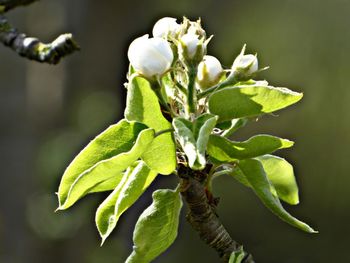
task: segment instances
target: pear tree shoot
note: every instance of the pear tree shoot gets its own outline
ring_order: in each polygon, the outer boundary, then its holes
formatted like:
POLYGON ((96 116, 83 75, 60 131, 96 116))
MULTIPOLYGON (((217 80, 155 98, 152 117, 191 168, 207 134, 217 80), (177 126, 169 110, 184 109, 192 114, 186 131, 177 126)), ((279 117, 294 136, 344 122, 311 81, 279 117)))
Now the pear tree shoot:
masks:
MULTIPOLYGON (((237 140, 236 131, 265 114, 270 114, 292 105, 302 99, 303 94, 283 87, 276 87, 261 79, 260 72, 268 68, 259 66, 257 55, 246 52, 246 45, 237 56, 232 55, 230 68, 225 68, 217 57, 210 55, 208 48, 212 38, 203 28, 200 20, 191 21, 185 17, 181 23, 175 18, 165 16, 155 23, 150 37, 146 32, 130 43, 127 55, 130 63, 125 86, 127 91, 126 106, 123 119, 107 128, 94 138, 73 160, 65 170, 58 189, 58 210, 64 210, 74 205, 86 195, 101 192, 108 192, 109 196, 96 208, 95 225, 103 243, 108 242, 108 237, 119 225, 119 221, 124 219, 124 212, 132 206, 158 177, 169 176, 176 178, 178 185, 168 185, 169 189, 156 189, 152 195, 153 201, 140 215, 135 227, 133 237, 134 246, 130 248, 130 256, 124 260, 129 263, 150 263, 169 248, 177 238, 181 215, 186 210, 188 222, 208 246, 217 252, 222 262, 253 263, 254 259, 248 250, 233 239, 221 222, 216 210, 220 193, 215 187, 215 177, 228 176, 253 192, 265 207, 290 226, 308 233, 317 233, 310 226, 290 214, 283 206, 283 202, 293 206, 299 203, 299 193, 292 164, 287 160, 277 156, 275 152, 294 146, 292 141, 275 135, 259 134, 243 140, 237 140)), ((236 211, 234 205, 229 209, 236 211)))

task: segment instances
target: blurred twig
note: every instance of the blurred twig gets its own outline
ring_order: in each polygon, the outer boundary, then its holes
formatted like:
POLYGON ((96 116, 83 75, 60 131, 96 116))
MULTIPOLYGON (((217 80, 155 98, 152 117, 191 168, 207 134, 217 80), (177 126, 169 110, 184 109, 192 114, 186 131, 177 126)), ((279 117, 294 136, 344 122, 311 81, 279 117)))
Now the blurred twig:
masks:
POLYGON ((39 0, 0 0, 0 5, 3 9, 5 12, 18 6, 22 6, 30 4, 39 0))
POLYGON ((11 48, 17 53, 22 56, 35 61, 52 64, 57 64, 61 58, 74 52, 80 49, 79 47, 73 38, 72 34, 63 34, 56 38, 53 42, 45 44, 36 38, 26 36, 26 34, 18 32, 8 21, 4 14, 6 12, 16 7, 30 4, 38 0, 0 0, 0 42, 11 48))

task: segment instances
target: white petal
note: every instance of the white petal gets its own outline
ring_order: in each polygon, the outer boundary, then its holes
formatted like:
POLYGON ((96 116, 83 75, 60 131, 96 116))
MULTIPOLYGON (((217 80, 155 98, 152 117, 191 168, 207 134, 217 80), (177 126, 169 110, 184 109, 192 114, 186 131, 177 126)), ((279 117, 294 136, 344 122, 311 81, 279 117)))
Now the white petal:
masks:
POLYGON ((186 34, 181 37, 181 41, 187 48, 187 50, 189 58, 193 58, 195 56, 198 46, 199 42, 198 35, 187 33, 189 34, 186 34))
POLYGON ((157 21, 154 26, 152 32, 154 37, 166 37, 168 34, 172 36, 175 36, 180 27, 181 26, 177 23, 175 18, 168 17, 164 17, 157 21))
POLYGON ((198 78, 199 80, 203 80, 204 78, 203 74, 206 73, 207 73, 210 80, 210 81, 214 81, 218 76, 218 75, 222 73, 223 69, 220 62, 216 57, 207 55, 205 57, 204 55, 203 61, 199 64, 198 71, 198 78))

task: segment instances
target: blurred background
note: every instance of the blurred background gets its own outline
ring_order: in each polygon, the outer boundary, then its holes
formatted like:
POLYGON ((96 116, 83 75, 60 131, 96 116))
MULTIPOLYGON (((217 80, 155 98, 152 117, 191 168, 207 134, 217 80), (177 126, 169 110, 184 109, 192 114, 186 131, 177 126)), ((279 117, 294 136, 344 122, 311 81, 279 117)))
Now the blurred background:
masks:
MULTIPOLYGON (((166 15, 180 18, 185 15, 192 19, 201 17, 207 33, 216 35, 210 44, 209 53, 218 57, 227 68, 246 42, 249 52, 258 52, 260 66, 270 65, 271 69, 262 75, 272 84, 304 92, 304 98, 301 103, 278 113, 279 117, 267 116, 241 130, 235 138, 243 139, 257 133, 268 133, 297 141, 295 147, 278 153, 294 164, 301 195, 301 204, 295 207, 284 205, 294 215, 310 224, 321 233, 313 235, 304 233, 285 224, 267 210, 253 193, 228 176, 217 179, 214 186, 215 194, 221 197, 219 208, 220 218, 233 237, 255 256, 256 261, 273 263, 350 262, 348 248, 350 244, 350 178, 349 174, 350 140, 350 88, 348 83, 350 54, 350 0, 249 0, 181 0, 173 1, 157 0, 139 1, 45 0, 8 13, 11 23, 21 30, 44 41, 50 41, 60 33, 73 32, 82 47, 81 51, 66 58, 57 66, 42 65, 22 58, 7 48, 0 46, 0 262, 9 263, 81 262, 86 263, 123 262, 132 249, 132 231, 139 214, 151 201, 151 192, 158 187, 175 187, 176 181, 171 178, 159 178, 135 205, 122 216, 117 228, 102 248, 94 222, 94 214, 98 204, 108 195, 104 193, 86 197, 69 210, 54 213, 57 203, 55 192, 64 169, 84 145, 106 127, 122 118, 125 101, 124 83, 127 69, 127 47, 134 38, 151 31, 154 21, 166 15)), ((216 253, 203 244, 185 220, 184 209, 178 239, 170 249, 156 261, 160 263, 219 262, 216 253)))

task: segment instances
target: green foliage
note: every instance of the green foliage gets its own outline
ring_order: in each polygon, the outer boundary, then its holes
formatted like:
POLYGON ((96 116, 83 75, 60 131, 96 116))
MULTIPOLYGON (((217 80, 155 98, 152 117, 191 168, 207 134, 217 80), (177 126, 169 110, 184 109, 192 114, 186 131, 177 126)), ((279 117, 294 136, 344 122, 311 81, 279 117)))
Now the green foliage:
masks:
POLYGON ((183 118, 174 118, 173 122, 173 126, 175 130, 177 138, 180 144, 188 159, 189 166, 195 170, 201 170, 205 168, 206 162, 206 149, 209 137, 216 124, 217 118, 216 116, 209 114, 203 114, 194 121, 193 123, 183 118))
POLYGON ((132 253, 125 262, 127 263, 149 263, 163 252, 173 243, 176 238, 179 221, 179 216, 182 205, 181 197, 177 191, 167 190, 158 190, 153 193, 153 202, 141 215, 136 224, 133 237, 134 243, 134 249, 132 253))
POLYGON ((98 207, 96 214, 96 224, 103 241, 108 237, 115 227, 122 213, 128 209, 141 195, 153 181, 157 175, 157 173, 153 171, 141 160, 135 167, 129 167, 119 184, 115 189, 102 204, 98 207))
MULTIPOLYGON (((146 79, 139 77, 135 77, 131 81, 128 87, 127 104, 125 111, 125 117, 130 121, 137 121, 143 123, 157 132, 172 128, 171 124, 164 117, 161 111, 157 96, 152 90, 150 84, 146 79)), ((142 157, 149 167, 159 173, 167 175, 173 172, 176 167, 175 144, 171 133, 164 133, 156 138, 147 151, 143 155, 142 157), (156 153, 163 153, 160 155, 156 153)))
POLYGON ((263 166, 259 160, 253 159, 247 159, 239 162, 238 167, 247 179, 255 193, 260 198, 264 205, 268 208, 275 214, 283 220, 288 223, 304 231, 311 233, 316 233, 311 227, 295 218, 285 211, 280 202, 278 198, 274 196, 271 192, 271 188, 273 187, 269 181, 265 173, 263 166))
POLYGON ((292 205, 295 205, 299 203, 298 187, 296 182, 292 165, 284 159, 280 157, 271 155, 264 155, 257 158, 260 161, 267 176, 267 177, 276 190, 278 197, 284 201, 292 205))
MULTIPOLYGON (((104 191, 112 191, 97 209, 95 219, 97 228, 103 243, 115 228, 122 214, 132 206, 159 174, 167 175, 172 174, 181 178, 198 175, 204 178, 192 178, 203 184, 210 197, 212 189, 212 179, 221 174, 228 174, 253 190, 267 208, 283 220, 297 228, 310 233, 315 232, 312 228, 290 215, 281 205, 280 199, 295 206, 299 202, 298 189, 292 165, 282 158, 270 154, 281 149, 292 147, 294 142, 270 135, 259 134, 245 141, 233 141, 228 138, 255 117, 282 109, 299 101, 303 95, 288 89, 269 86, 267 82, 253 80, 259 73, 257 57, 251 54, 244 54, 245 46, 234 62, 227 77, 218 60, 203 58, 209 40, 198 22, 191 22, 185 19, 180 31, 170 35, 166 33, 162 39, 149 39, 146 35, 134 41, 129 50, 128 54, 131 64, 128 76, 125 119, 105 130, 85 147, 75 158, 65 171, 58 190, 59 210, 67 209, 86 194, 104 191), (211 79, 213 86, 202 89, 198 73, 206 75, 201 79, 211 79), (199 43, 193 57, 189 56, 187 46, 194 41, 199 43), (184 37, 190 26, 199 34, 189 41, 188 36, 184 37), (204 62, 206 70, 198 71, 198 64, 204 62), (188 170, 177 170, 178 162, 188 170), (203 172, 191 173, 189 169, 203 172)), ((178 190, 158 190, 153 193, 153 203, 141 215, 134 229, 134 248, 126 263, 149 263, 170 246, 176 238, 182 201, 179 191, 186 191, 185 180, 179 180, 178 190)), ((230 255, 229 263, 238 263, 242 261, 245 254, 242 247, 230 255)))
POLYGON ((77 156, 67 168, 62 178, 58 192, 59 204, 59 209, 65 209, 71 206, 80 198, 88 193, 101 191, 112 190, 120 181, 122 172, 133 162, 137 159, 152 141, 154 137, 154 131, 139 123, 122 120, 118 124, 111 126, 88 144, 77 156), (137 141, 134 145, 135 140, 137 141))
POLYGON ((260 86, 258 83, 253 85, 247 85, 228 87, 213 93, 209 98, 209 109, 211 113, 219 116, 221 121, 245 117, 254 117, 266 113, 270 113, 284 108, 297 102, 302 98, 303 94, 292 91, 286 88, 279 88, 268 86, 260 86))
POLYGON ((244 250, 243 252, 243 248, 242 246, 236 251, 232 252, 231 257, 230 255, 229 263, 241 263, 244 258, 245 254, 244 250))
MULTIPOLYGON (((255 158, 260 161, 262 165, 266 175, 271 185, 270 190, 274 196, 279 198, 287 203, 291 205, 297 205, 299 202, 298 187, 296 182, 292 165, 283 158, 271 155, 265 155, 255 158)), ((232 176, 244 185, 248 187, 252 187, 245 175, 240 169, 234 169, 232 170, 228 170, 227 173, 232 176)))
POLYGON ((271 153, 279 149, 287 148, 292 147, 294 143, 288 140, 269 135, 258 135, 253 137, 246 141, 242 142, 237 142, 231 141, 225 138, 218 135, 211 135, 209 139, 208 146, 208 152, 210 156, 217 160, 221 162, 230 162, 243 159, 251 158, 266 154, 271 153))

